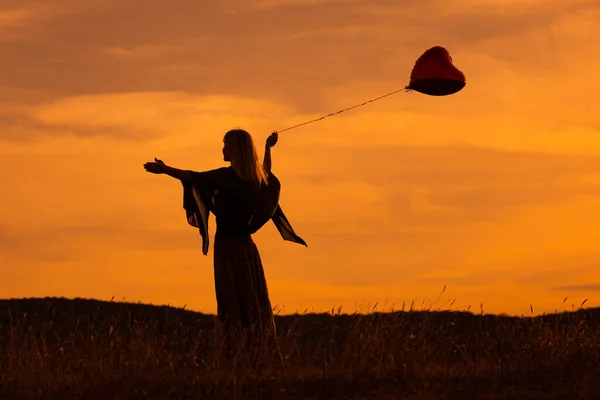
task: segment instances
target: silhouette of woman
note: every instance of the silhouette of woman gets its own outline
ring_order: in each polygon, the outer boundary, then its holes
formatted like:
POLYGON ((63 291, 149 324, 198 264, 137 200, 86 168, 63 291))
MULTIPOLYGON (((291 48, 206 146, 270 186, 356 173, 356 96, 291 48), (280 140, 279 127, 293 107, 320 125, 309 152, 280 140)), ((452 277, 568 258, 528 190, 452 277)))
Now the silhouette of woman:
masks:
POLYGON ((199 229, 203 244, 203 255, 207 254, 209 242, 208 229, 208 219, 211 211, 216 217, 216 229, 214 248, 214 272, 218 317, 227 338, 231 339, 240 329, 246 333, 252 333, 252 340, 274 338, 275 329, 272 310, 262 263, 258 250, 251 236, 271 219, 284 239, 307 246, 303 239, 296 235, 279 205, 280 182, 271 171, 271 149, 279 140, 275 131, 266 139, 264 162, 260 164, 251 134, 241 129, 233 129, 224 134, 223 161, 230 162, 230 166, 202 172, 178 169, 167 165, 159 159, 144 164, 145 171, 156 174, 165 174, 181 181, 184 189, 184 206, 189 224, 199 229))

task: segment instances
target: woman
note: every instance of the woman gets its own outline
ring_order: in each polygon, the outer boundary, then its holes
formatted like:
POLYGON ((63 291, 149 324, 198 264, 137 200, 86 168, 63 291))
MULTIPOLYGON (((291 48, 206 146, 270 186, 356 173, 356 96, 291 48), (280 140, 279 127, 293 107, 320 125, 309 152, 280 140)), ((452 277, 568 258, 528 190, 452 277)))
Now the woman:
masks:
POLYGON ((263 339, 270 337, 274 332, 273 314, 260 255, 251 235, 271 219, 285 240, 307 245, 294 232, 278 204, 281 183, 271 172, 271 149, 278 141, 278 134, 274 131, 266 141, 264 163, 260 164, 251 134, 241 129, 233 129, 225 134, 223 151, 224 161, 229 162, 231 166, 203 172, 197 172, 170 167, 159 159, 143 164, 146 171, 156 174, 165 174, 181 181, 184 189, 184 206, 189 224, 199 229, 203 244, 203 254, 207 254, 209 242, 208 229, 208 218, 211 211, 216 217, 216 230, 214 248, 214 270, 218 315, 228 337, 238 328, 257 333, 263 339))

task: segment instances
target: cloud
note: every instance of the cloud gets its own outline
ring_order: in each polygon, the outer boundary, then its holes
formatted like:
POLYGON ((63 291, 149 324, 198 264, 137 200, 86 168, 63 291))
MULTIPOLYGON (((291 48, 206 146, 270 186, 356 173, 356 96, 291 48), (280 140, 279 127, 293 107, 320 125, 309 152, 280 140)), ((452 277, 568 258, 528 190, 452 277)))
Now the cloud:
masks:
POLYGON ((577 285, 559 286, 553 287, 553 290, 559 291, 574 292, 595 292, 600 291, 600 284, 579 284, 581 285, 577 285))
MULTIPOLYGON (((86 242, 97 241, 119 232, 120 228, 104 224, 86 225, 73 225, 69 226, 59 225, 48 225, 42 221, 33 229, 29 230, 21 228, 16 224, 4 223, 0 230, 0 252, 8 259, 11 264, 16 261, 23 262, 41 262, 46 263, 71 261, 80 259, 81 255, 89 251, 86 242)), ((28 217, 35 217, 38 212, 32 212, 28 217)))
MULTIPOLYGON (((571 28, 593 20, 593 3, 585 2, 552 3, 530 2, 528 6, 496 5, 492 3, 466 2, 449 7, 438 1, 404 2, 377 1, 329 2, 306 7, 257 9, 241 1, 229 1, 206 7, 198 2, 184 1, 173 7, 169 2, 153 0, 140 7, 135 1, 96 2, 88 6, 77 6, 72 2, 63 2, 37 10, 40 2, 24 2, 22 9, 53 16, 44 23, 28 27, 30 33, 18 43, 3 44, 1 50, 13 62, 0 64, 0 84, 35 89, 41 88, 57 97, 110 92, 159 92, 186 91, 204 95, 218 93, 228 95, 267 98, 286 103, 302 112, 316 112, 325 110, 322 95, 327 88, 347 85, 353 81, 376 82, 396 83, 400 73, 406 79, 413 61, 428 47, 437 44, 446 44, 458 60, 462 61, 473 88, 482 87, 482 81, 501 82, 503 77, 522 76, 524 81, 513 88, 481 89, 486 107, 500 95, 514 96, 516 91, 526 91, 521 85, 531 86, 527 79, 540 74, 539 66, 545 69, 544 74, 565 79, 566 73, 584 69, 591 56, 584 51, 577 36, 564 36, 563 29, 574 34, 571 28), (475 67, 484 55, 501 64, 475 67), (556 54, 568 52, 571 47, 572 53, 568 60, 556 58, 556 54), (514 73, 501 72, 503 62, 508 62, 514 73), (584 6, 586 13, 574 14, 584 6)), ((598 41, 592 31, 585 40, 598 41)))
MULTIPOLYGON (((83 263, 91 257, 101 258, 103 249, 111 247, 125 251, 143 251, 150 247, 157 251, 174 251, 187 252, 198 247, 200 238, 199 234, 191 227, 187 229, 178 229, 154 227, 150 225, 140 228, 135 216, 119 220, 108 215, 104 215, 106 222, 91 224, 80 223, 68 224, 54 224, 43 220, 38 224, 37 229, 23 229, 11 224, 4 224, 0 238, 0 252, 10 263, 37 262, 49 263, 74 262, 83 263)), ((185 217, 182 211, 178 226, 185 228, 185 217)))
POLYGON ((33 18, 33 13, 27 10, 23 9, 0 9, 0 28, 4 28, 22 24, 29 20, 33 18))
POLYGON ((151 140, 176 134, 179 139, 194 137, 194 144, 198 145, 208 141, 212 143, 212 134, 222 135, 226 130, 236 126, 252 126, 293 112, 284 106, 275 103, 242 97, 234 98, 226 96, 198 96, 187 93, 175 92, 151 93, 122 93, 99 95, 76 96, 27 106, 17 106, 0 111, 0 126, 5 129, 0 140, 11 141, 23 141, 38 140, 59 135, 73 135, 81 138, 103 136, 121 140, 151 140))
MULTIPOLYGON (((598 186, 590 183, 580 187, 580 177, 600 167, 600 157, 596 155, 585 156, 574 154, 551 154, 540 152, 498 150, 489 148, 459 145, 418 146, 397 144, 363 147, 339 146, 333 144, 317 146, 311 149, 311 157, 307 157, 305 153, 295 152, 291 165, 296 165, 304 161, 305 171, 296 171, 284 164, 280 166, 290 179, 298 179, 306 175, 307 183, 312 183, 313 176, 323 180, 332 179, 336 176, 351 176, 383 189, 390 188, 404 190, 410 187, 421 187, 430 191, 433 201, 450 207, 462 203, 468 210, 476 203, 492 208, 502 207, 501 200, 506 206, 517 205, 532 205, 584 194, 597 195, 598 186), (471 196, 488 197, 487 201, 465 201, 471 196), (328 167, 319 171, 315 167, 326 163, 328 167), (335 160, 335 164, 327 163, 327 159, 335 160)), ((298 149, 300 144, 293 143, 293 148, 298 149)))
MULTIPOLYGON (((81 137, 104 136, 125 139, 153 140, 162 137, 175 135, 181 140, 193 139, 191 143, 204 143, 202 132, 216 131, 220 133, 234 126, 244 126, 252 132, 277 130, 313 119, 324 114, 306 114, 290 106, 268 99, 224 95, 202 96, 184 92, 133 92, 69 97, 30 104, 10 105, 0 111, 0 124, 4 129, 1 139, 8 140, 37 139, 59 135, 75 135, 81 137)), ((363 148, 416 145, 421 146, 457 144, 511 151, 587 154, 598 154, 600 150, 598 139, 600 132, 589 123, 597 117, 582 110, 560 123, 561 111, 554 113, 553 119, 530 119, 491 115, 473 116, 467 120, 457 109, 464 99, 426 99, 413 94, 398 94, 400 105, 382 102, 375 111, 365 108, 284 133, 288 144, 302 143, 317 146, 332 146, 346 149, 356 146, 363 148), (385 121, 385 126, 374 126, 373 120, 385 121), (410 105, 411 101, 422 106, 421 111, 415 111, 416 105, 410 105), (576 125, 568 125, 570 119, 576 125)))
POLYGON ((353 25, 349 26, 333 27, 308 30, 290 34, 286 36, 286 39, 293 40, 299 40, 317 38, 336 38, 334 37, 344 38, 350 40, 355 40, 359 37, 371 37, 379 31, 380 32, 385 31, 380 27, 369 25, 353 25))
POLYGON ((566 241, 559 247, 557 243, 577 233, 578 225, 582 230, 593 229, 594 222, 589 219, 600 196, 600 186, 581 186, 581 179, 600 162, 598 157, 585 158, 575 155, 556 155, 540 153, 519 153, 458 146, 423 147, 414 146, 376 147, 357 150, 325 146, 312 149, 308 158, 294 148, 289 152, 305 158, 302 171, 293 169, 302 161, 287 158, 281 167, 280 177, 284 183, 282 203, 294 210, 290 216, 298 231, 306 234, 311 246, 311 264, 321 268, 311 279, 323 282, 334 280, 348 284, 367 283, 380 284, 386 279, 420 279, 419 274, 436 272, 442 274, 433 284, 477 285, 510 279, 523 279, 523 270, 547 271, 572 270, 580 265, 588 269, 594 258, 587 261, 578 258, 578 251, 588 251, 590 243, 581 241, 579 245, 566 241), (340 195, 337 199, 318 201, 329 193, 321 182, 335 182, 340 176, 351 177, 353 182, 365 182, 355 186, 355 196, 340 195), (557 256, 536 260, 530 257, 542 257, 553 246, 566 252, 559 264, 557 256), (369 185, 379 200, 371 205, 362 201, 369 185), (444 274, 453 270, 460 271, 460 275, 448 280, 444 274), (366 264, 379 273, 365 275, 363 268, 366 264), (347 205, 356 196, 357 214, 347 205), (580 209, 578 214, 563 212, 570 209, 580 209), (558 226, 563 232, 550 235, 558 226), (332 203, 337 207, 329 217, 332 203), (518 239, 522 245, 514 246, 518 239))
POLYGON ((521 257, 517 260, 512 260, 501 266, 495 266, 482 264, 479 270, 471 270, 447 268, 441 268, 440 270, 416 275, 413 280, 424 284, 447 285, 454 287, 477 286, 511 286, 523 288, 536 288, 552 286, 551 290, 563 291, 580 285, 560 286, 558 285, 573 279, 578 280, 594 271, 600 263, 600 254, 594 251, 556 251, 550 255, 545 252, 537 253, 532 246, 531 252, 521 257))
POLYGON ((84 2, 80 2, 75 0, 57 0, 50 3, 31 0, 20 1, 19 3, 8 0, 2 0, 0 3, 0 32, 2 35, 0 42, 12 42, 35 37, 40 26, 51 24, 53 20, 61 19, 79 15, 83 13, 96 12, 98 8, 108 4, 109 0, 92 0, 84 2))
POLYGON ((327 5, 346 6, 350 5, 353 3, 363 2, 366 0, 259 0, 252 3, 251 7, 259 9, 277 8, 286 7, 311 7, 327 5))

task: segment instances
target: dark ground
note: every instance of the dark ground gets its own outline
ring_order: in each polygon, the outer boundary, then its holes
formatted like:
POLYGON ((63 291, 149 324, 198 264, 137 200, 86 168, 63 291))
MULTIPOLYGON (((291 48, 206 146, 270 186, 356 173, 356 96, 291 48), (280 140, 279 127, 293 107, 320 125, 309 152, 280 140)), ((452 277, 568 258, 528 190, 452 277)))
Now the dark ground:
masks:
POLYGON ((224 347, 212 316, 170 307, 79 299, 46 298, 0 300, 0 399, 58 398, 63 399, 192 399, 203 398, 234 399, 405 399, 418 400, 441 399, 600 399, 600 309, 583 309, 538 317, 511 317, 447 311, 415 311, 361 315, 307 314, 275 317, 283 362, 264 348, 255 349, 255 359, 240 351, 230 362, 224 355, 224 347))

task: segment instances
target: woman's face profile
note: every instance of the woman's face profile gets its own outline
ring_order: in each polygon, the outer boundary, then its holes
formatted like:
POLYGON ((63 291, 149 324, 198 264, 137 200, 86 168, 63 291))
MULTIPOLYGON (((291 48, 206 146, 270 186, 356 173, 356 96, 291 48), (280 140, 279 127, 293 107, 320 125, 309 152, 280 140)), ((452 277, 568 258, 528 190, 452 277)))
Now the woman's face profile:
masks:
POLYGON ((224 161, 229 162, 230 160, 228 146, 227 147, 227 143, 224 139, 223 143, 224 141, 223 153, 223 157, 224 161))

